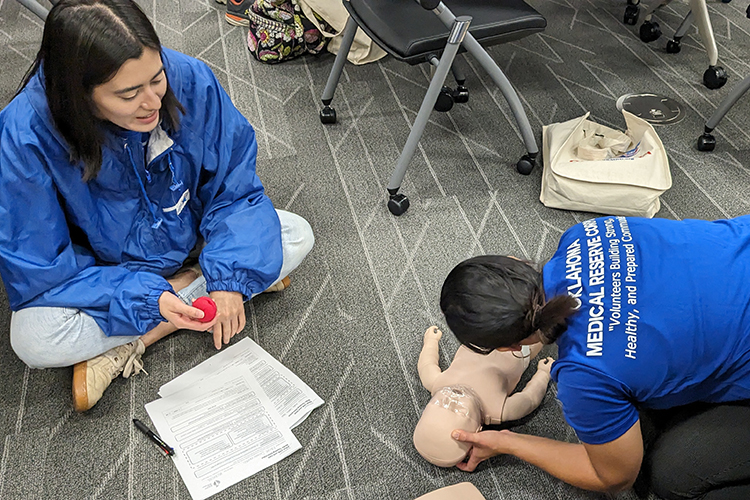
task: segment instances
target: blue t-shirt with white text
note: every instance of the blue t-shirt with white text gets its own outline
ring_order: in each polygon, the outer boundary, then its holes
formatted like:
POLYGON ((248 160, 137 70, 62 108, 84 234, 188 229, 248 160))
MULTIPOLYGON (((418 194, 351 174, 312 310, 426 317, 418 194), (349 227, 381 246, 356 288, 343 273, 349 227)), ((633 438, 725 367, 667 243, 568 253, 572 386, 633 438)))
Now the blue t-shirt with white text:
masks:
POLYGON ((750 214, 736 219, 713 221, 628 218, 614 216, 588 220, 572 227, 563 234, 556 253, 543 269, 546 298, 567 293, 581 300, 579 311, 569 319, 569 328, 558 340, 559 353, 552 372, 566 419, 583 443, 602 444, 620 437, 638 420, 638 408, 664 409, 694 402, 724 402, 750 399, 750 214))

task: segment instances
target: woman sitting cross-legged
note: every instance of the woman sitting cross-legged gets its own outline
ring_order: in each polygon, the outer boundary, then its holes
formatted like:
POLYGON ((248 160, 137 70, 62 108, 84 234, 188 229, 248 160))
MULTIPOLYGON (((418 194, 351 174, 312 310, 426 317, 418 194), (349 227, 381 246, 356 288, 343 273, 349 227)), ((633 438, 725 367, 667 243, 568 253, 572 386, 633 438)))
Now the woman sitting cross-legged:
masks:
POLYGON ((0 272, 12 307, 11 344, 20 359, 33 368, 73 366, 73 398, 76 411, 91 409, 117 375, 129 376, 142 368, 140 358, 148 346, 179 329, 211 331, 217 350, 245 327, 244 301, 263 291, 284 289, 289 276, 311 249, 315 238, 308 223, 298 215, 275 209, 255 172, 257 145, 253 128, 233 104, 209 68, 191 57, 163 48, 149 20, 133 0, 63 0, 52 8, 45 25, 40 52, 16 96, 0 113, 0 272), (203 311, 190 305, 193 299, 208 294, 218 306, 215 320, 203 323, 203 311))

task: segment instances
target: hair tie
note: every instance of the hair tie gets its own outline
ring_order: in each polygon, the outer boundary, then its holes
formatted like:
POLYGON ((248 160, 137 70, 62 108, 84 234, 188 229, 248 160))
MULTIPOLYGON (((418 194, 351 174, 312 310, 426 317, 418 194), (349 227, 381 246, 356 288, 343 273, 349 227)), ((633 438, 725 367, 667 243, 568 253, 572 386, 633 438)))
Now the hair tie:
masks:
POLYGON ((536 303, 532 304, 532 315, 531 324, 533 332, 535 332, 539 329, 539 325, 541 317, 541 313, 543 306, 536 303))
POLYGON ((540 307, 536 303, 532 302, 525 316, 525 323, 528 329, 528 335, 534 334, 538 328, 539 319, 539 315, 540 307))

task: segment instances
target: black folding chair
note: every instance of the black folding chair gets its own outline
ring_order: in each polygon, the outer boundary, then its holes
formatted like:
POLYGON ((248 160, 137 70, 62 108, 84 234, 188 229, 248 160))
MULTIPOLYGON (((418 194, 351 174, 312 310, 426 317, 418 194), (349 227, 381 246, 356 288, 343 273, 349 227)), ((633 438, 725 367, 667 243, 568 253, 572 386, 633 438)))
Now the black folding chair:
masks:
POLYGON ((321 123, 336 123, 336 113, 331 104, 348 52, 358 27, 389 54, 397 59, 413 65, 429 61, 435 68, 434 75, 387 188, 389 194, 388 209, 395 215, 402 215, 409 207, 408 197, 398 193, 409 163, 413 156, 433 108, 444 111, 450 108, 453 102, 467 102, 469 92, 463 85, 465 79, 453 65, 454 58, 461 48, 473 56, 497 84, 508 103, 518 124, 527 151, 515 165, 519 173, 528 174, 533 170, 538 150, 534 135, 523 107, 513 87, 483 46, 513 41, 544 30, 546 23, 545 18, 522 0, 447 0, 443 2, 436 0, 342 0, 350 16, 344 29, 342 42, 322 96, 324 108, 320 113, 321 123), (452 69, 458 86, 455 91, 443 89, 448 72, 452 69))

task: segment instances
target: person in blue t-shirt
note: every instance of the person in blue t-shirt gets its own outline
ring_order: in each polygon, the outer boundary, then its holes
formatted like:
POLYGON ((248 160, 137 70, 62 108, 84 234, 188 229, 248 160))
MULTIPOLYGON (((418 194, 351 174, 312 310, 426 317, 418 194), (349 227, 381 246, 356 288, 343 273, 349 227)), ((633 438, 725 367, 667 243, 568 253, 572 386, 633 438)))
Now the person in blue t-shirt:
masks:
POLYGON ((129 376, 142 368, 141 356, 149 345, 180 329, 212 332, 213 343, 218 350, 246 326, 244 302, 262 291, 279 291, 289 283, 287 276, 309 253, 315 240, 309 223, 298 215, 275 209, 256 173, 257 140, 252 126, 234 105, 206 63, 163 47, 150 21, 133 0, 61 0, 51 10, 45 24, 41 48, 17 95, 0 113, 0 273, 13 311, 10 328, 11 345, 19 358, 32 368, 74 366, 72 394, 76 411, 90 410, 117 375, 129 376), (203 310, 191 306, 194 298, 209 295, 218 308, 214 319, 205 323, 203 310))
POLYGON ((508 257, 484 256, 467 259, 451 271, 443 285, 440 304, 447 323, 460 342, 475 351, 514 350, 538 342, 558 344, 558 358, 551 369, 566 420, 575 431, 582 444, 563 442, 506 431, 454 432, 454 438, 474 445, 467 461, 458 467, 471 472, 482 461, 498 454, 512 454, 573 485, 593 491, 616 492, 631 488, 642 471, 638 486, 646 485, 663 498, 750 499, 750 222, 750 214, 735 219, 712 221, 607 217, 589 220, 572 227, 562 235, 556 252, 540 273, 532 264, 508 257))

